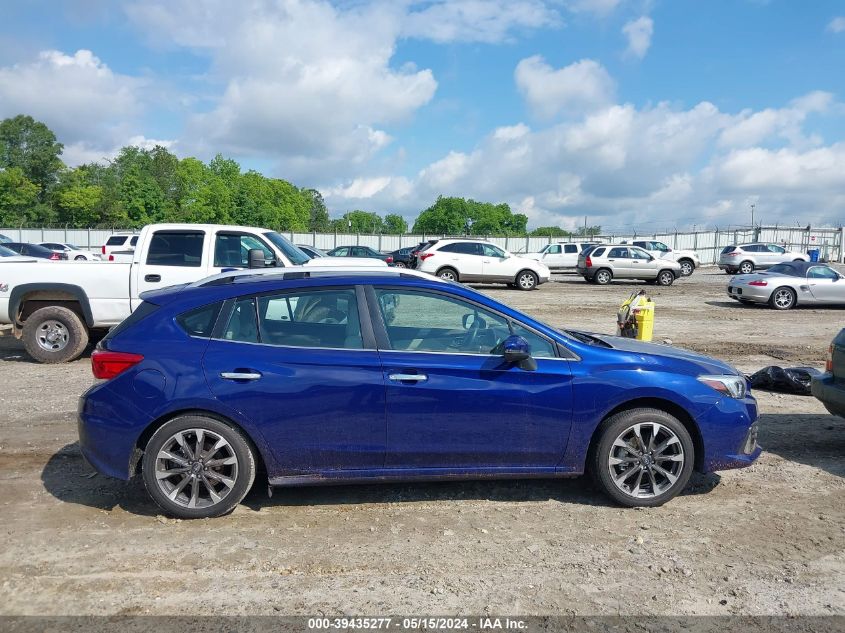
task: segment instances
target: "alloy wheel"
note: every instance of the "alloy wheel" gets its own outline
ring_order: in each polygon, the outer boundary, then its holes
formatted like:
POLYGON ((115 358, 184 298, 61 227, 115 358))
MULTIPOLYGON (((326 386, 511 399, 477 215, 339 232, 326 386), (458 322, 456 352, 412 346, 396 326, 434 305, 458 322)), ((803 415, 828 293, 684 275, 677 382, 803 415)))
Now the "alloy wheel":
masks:
POLYGON ((627 428, 614 440, 612 449, 608 457, 607 466, 614 485, 627 496, 638 498, 651 498, 661 495, 673 487, 683 471, 685 459, 683 446, 677 435, 668 427, 656 422, 635 424, 627 428))
POLYGON ((185 508, 206 508, 216 505, 224 500, 234 487, 239 475, 239 462, 233 446, 221 435, 206 429, 194 428, 176 432, 166 440, 157 454, 155 462, 155 476, 157 485, 163 494, 174 503, 185 508))
POLYGON ((457 281, 456 275, 453 270, 448 269, 439 273, 439 277, 444 280, 449 281, 457 281))
POLYGON ((740 266, 739 271, 743 274, 751 274, 754 270, 754 265, 750 262, 743 262, 740 266))
POLYGON ((780 288, 774 293, 773 300, 777 308, 782 309, 787 309, 791 308, 794 302, 794 296, 792 291, 786 288, 780 288))
POLYGON ((525 272, 519 275, 518 282, 519 287, 524 290, 529 290, 535 287, 536 283, 536 279, 533 273, 525 272))
POLYGON ((683 276, 690 276, 693 272, 693 266, 689 261, 684 261, 680 263, 681 267, 681 272, 683 276))

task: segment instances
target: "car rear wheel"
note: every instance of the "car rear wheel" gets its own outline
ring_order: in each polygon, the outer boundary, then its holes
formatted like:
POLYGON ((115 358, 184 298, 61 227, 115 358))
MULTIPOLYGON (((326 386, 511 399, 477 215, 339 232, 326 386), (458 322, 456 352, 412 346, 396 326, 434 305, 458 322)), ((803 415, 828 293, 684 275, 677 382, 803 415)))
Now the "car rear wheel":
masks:
POLYGON ((35 311, 25 321, 23 327, 23 340, 26 351, 36 360, 42 363, 61 363, 73 360, 81 355, 89 341, 88 331, 79 316, 69 308, 58 306, 48 306, 35 311))
POLYGON ((796 303, 796 294, 791 288, 785 287, 780 287, 775 290, 770 297, 769 303, 772 308, 780 310, 787 310, 793 308, 796 303))
POLYGON ((611 282, 613 278, 613 275, 611 271, 607 269, 600 269, 594 276, 594 282, 600 285, 605 285, 611 282))
POLYGON ((684 259, 679 261, 681 268, 681 275, 686 277, 692 275, 694 271, 695 267, 691 260, 684 259))
POLYGON ((451 268, 443 268, 437 272, 437 277, 444 280, 449 281, 453 281, 457 282, 459 280, 457 271, 451 268))
POLYGON ((669 270, 662 270, 658 275, 656 279, 657 285, 664 286, 671 286, 675 279, 674 273, 669 270))
POLYGON ((525 291, 533 290, 538 285, 539 281, 538 277, 534 272, 525 270, 519 273, 516 278, 516 284, 519 289, 525 291))
POLYGON ((739 272, 743 274, 749 274, 753 273, 755 268, 754 264, 750 261, 743 261, 739 266, 739 272))
POLYGON ((399 268, 405 268, 407 267, 405 263, 400 261, 396 261, 398 262, 394 262, 394 267, 399 268))
POLYGON ((592 477, 607 495, 622 505, 633 507, 652 507, 661 505, 681 492, 689 481, 694 465, 694 447, 689 432, 679 420, 665 411, 649 408, 639 408, 618 413, 606 421, 597 445, 592 452, 589 466, 592 477))
POLYGON ((144 483, 151 497, 167 514, 184 519, 217 517, 231 512, 240 502, 251 488, 255 475, 255 457, 249 444, 242 434, 227 424, 213 418, 197 415, 185 415, 167 422, 152 435, 145 449, 142 465, 144 483))
POLYGON ((75 262, 76 261, 85 261, 86 259, 87 258, 83 255, 78 255, 74 257, 75 262))

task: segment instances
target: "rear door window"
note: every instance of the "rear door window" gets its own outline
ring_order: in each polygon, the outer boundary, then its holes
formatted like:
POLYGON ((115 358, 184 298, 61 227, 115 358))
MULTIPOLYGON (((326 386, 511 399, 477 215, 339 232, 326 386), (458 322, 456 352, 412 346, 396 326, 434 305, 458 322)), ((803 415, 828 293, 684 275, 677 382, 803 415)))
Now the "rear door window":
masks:
POLYGON ((608 257, 615 258, 628 258, 628 248, 614 248, 609 251, 608 257))
POLYGON ((203 249, 204 233, 200 231, 160 231, 153 234, 151 239, 146 261, 146 265, 182 267, 200 267, 203 249))
POLYGON ((568 254, 574 254, 579 252, 578 249, 577 245, 573 244, 568 244, 564 246, 564 252, 568 254))
POLYGON ((106 243, 107 246, 118 246, 122 245, 126 242, 127 236, 111 236, 106 243))

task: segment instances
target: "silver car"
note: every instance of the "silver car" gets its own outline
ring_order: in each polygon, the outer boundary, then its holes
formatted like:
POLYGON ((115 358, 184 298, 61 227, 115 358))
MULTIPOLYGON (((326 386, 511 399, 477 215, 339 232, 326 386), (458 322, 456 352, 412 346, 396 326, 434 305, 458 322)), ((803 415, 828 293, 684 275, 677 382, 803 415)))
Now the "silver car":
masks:
POLYGON ((828 265, 798 261, 774 265, 766 272, 735 276, 729 281, 727 292, 731 298, 746 304, 756 303, 767 304, 774 309, 787 310, 799 304, 830 305, 840 304, 845 306, 845 277, 828 265))
POLYGON ((681 274, 681 265, 675 261, 657 258, 638 247, 619 244, 597 245, 582 252, 579 256, 576 270, 589 282, 605 285, 615 279, 640 279, 663 286, 670 286, 681 274))
POLYGON ((752 243, 725 247, 720 254, 719 268, 724 270, 729 274, 734 274, 738 272, 748 275, 758 269, 766 269, 777 264, 793 261, 808 261, 810 256, 797 252, 789 251, 782 247, 774 244, 760 243, 752 243))

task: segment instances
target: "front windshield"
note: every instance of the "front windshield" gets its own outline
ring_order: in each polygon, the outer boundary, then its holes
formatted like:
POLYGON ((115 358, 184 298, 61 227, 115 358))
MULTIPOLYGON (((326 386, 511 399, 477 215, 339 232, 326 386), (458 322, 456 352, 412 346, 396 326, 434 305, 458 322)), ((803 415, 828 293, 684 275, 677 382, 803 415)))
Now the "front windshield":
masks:
POLYGON ((312 258, 281 235, 275 232, 268 232, 263 235, 268 238, 273 244, 277 248, 284 254, 286 258, 290 260, 293 265, 301 265, 312 259, 312 258))

